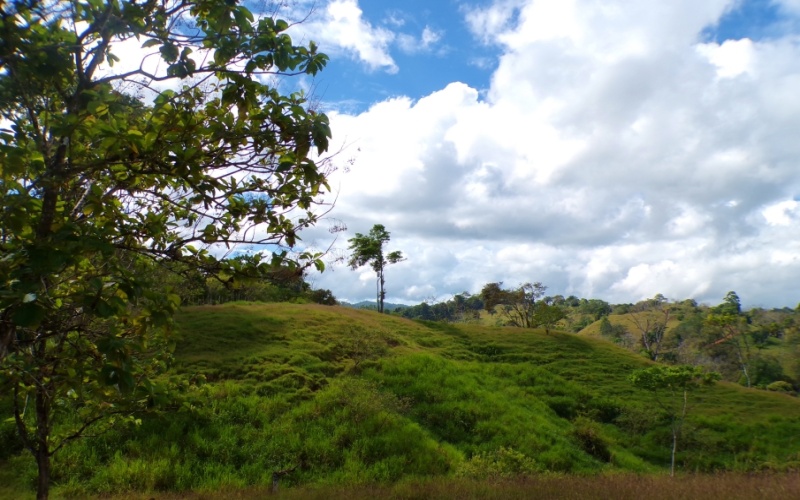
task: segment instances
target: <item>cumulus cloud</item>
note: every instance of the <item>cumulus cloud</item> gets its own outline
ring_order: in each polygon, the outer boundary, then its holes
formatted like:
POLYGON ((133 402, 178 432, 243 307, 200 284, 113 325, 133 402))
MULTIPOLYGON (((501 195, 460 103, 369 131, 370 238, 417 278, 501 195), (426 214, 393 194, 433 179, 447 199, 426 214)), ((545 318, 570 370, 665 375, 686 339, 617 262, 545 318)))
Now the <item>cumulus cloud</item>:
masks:
MULTIPOLYGON (((376 104, 359 115, 332 114, 334 136, 361 149, 350 172, 335 180, 342 185, 335 213, 355 231, 364 232, 379 222, 392 232, 392 248, 404 250, 409 260, 389 270, 389 300, 419 301, 429 296, 479 290, 485 282, 543 281, 553 292, 627 303, 660 293, 672 298, 718 302, 728 290, 737 290, 747 304, 782 305, 797 304, 796 278, 800 275, 800 211, 798 207, 800 147, 795 131, 800 130, 800 48, 791 36, 766 40, 734 40, 707 44, 700 34, 736 5, 728 0, 654 2, 627 0, 600 3, 577 0, 497 0, 487 7, 465 10, 465 20, 482 42, 499 44, 503 52, 486 95, 458 82, 420 99, 398 98, 376 104)), ((319 277, 318 284, 347 299, 369 298, 374 284, 342 269, 319 277)))
POLYGON ((345 54, 350 57, 356 58, 373 70, 382 69, 390 73, 398 72, 398 67, 389 52, 389 47, 395 39, 395 33, 388 29, 374 25, 365 19, 357 0, 335 0, 328 3, 321 16, 315 16, 305 24, 297 26, 311 35, 313 39, 321 44, 325 52, 332 54, 345 54))

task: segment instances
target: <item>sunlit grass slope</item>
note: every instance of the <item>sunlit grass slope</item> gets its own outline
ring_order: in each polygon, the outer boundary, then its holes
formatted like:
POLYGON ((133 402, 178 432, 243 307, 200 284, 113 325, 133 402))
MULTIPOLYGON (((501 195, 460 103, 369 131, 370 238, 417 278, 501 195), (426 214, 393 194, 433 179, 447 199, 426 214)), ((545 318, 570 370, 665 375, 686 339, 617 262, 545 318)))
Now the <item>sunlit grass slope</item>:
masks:
MULTIPOLYGON (((179 411, 145 419, 140 427, 81 441, 56 457, 55 479, 64 493, 170 490, 206 490, 269 485, 275 472, 280 472, 281 484, 330 484, 349 485, 438 476, 460 476, 473 479, 541 473, 662 472, 669 461, 670 431, 647 394, 632 389, 627 377, 647 361, 604 340, 571 334, 474 325, 460 326, 415 322, 374 312, 340 307, 281 304, 231 304, 186 309, 178 318, 179 332, 174 375, 187 383, 207 382, 188 388, 189 398, 179 411)), ((678 457, 679 467, 688 471, 787 469, 800 467, 800 401, 789 396, 722 384, 698 394, 678 457)), ((16 457, 10 463, 25 481, 32 481, 35 472, 30 459, 16 457)))

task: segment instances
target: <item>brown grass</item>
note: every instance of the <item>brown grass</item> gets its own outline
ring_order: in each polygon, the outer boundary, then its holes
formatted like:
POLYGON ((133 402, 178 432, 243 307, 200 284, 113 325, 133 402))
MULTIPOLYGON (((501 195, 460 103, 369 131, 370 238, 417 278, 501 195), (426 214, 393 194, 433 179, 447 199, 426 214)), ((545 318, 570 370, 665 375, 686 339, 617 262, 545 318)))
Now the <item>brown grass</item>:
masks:
POLYGON ((347 487, 326 486, 311 488, 285 489, 275 494, 264 488, 181 494, 150 494, 115 496, 113 500, 196 500, 272 498, 278 500, 347 500, 370 499, 400 500, 445 499, 484 499, 499 500, 522 499, 619 500, 681 500, 704 499, 747 500, 784 500, 800 498, 800 474, 726 474, 712 475, 680 475, 674 478, 665 476, 613 475, 584 477, 576 476, 547 476, 494 481, 476 481, 461 479, 435 479, 403 482, 393 485, 367 485, 347 487))

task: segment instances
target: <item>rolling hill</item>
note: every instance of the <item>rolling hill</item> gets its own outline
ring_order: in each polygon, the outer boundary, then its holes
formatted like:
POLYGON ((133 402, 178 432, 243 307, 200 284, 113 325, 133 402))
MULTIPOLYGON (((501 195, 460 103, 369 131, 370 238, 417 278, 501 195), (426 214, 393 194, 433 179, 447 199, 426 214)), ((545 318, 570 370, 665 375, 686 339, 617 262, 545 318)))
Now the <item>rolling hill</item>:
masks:
MULTIPOLYGON (((207 490, 270 484, 276 472, 283 485, 335 484, 350 485, 428 477, 455 476, 479 479, 541 473, 592 474, 610 472, 660 473, 669 465, 670 428, 648 393, 633 388, 628 379, 633 371, 650 365, 648 361, 599 337, 503 327, 416 322, 367 310, 312 305, 236 303, 188 308, 179 315, 175 365, 169 375, 184 389, 179 406, 159 415, 143 417, 140 425, 77 442, 55 456, 54 480, 63 494, 166 490, 207 490)), ((783 471, 800 469, 800 400, 791 396, 720 383, 695 395, 678 451, 678 466, 685 471, 783 471)), ((35 464, 20 452, 4 457, 20 485, 29 484, 35 476, 35 464)))

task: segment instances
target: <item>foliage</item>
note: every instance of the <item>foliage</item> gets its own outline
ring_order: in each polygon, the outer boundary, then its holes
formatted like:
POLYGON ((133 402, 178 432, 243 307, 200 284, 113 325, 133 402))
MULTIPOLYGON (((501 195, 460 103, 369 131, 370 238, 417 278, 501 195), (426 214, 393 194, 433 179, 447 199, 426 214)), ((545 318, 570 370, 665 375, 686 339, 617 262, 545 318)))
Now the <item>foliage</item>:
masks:
POLYGON ((776 381, 767 385, 766 388, 767 390, 777 392, 784 392, 788 393, 795 392, 794 387, 789 383, 785 381, 776 381))
POLYGON ((672 434, 672 447, 670 475, 674 475, 675 461, 675 456, 677 445, 689 408, 688 400, 689 393, 697 390, 701 387, 711 385, 721 377, 717 372, 707 373, 702 368, 684 365, 678 366, 669 366, 657 365, 649 368, 636 371, 630 376, 630 380, 635 386, 650 392, 659 408, 663 411, 670 423, 672 434))
MULTIPOLYGON (((514 289, 502 289, 502 282, 485 284, 481 292, 481 297, 484 302, 484 308, 488 311, 494 311, 499 308, 509 326, 514 326, 526 328, 532 328, 536 326, 534 317, 538 300, 543 297, 547 287, 539 282, 532 283, 527 282, 514 289)), ((547 308, 543 310, 541 317, 551 320, 556 310, 547 308)))
POLYGON ((474 322, 480 320, 480 311, 484 306, 480 296, 471 294, 466 291, 456 295, 450 300, 432 303, 424 302, 414 306, 406 306, 395 309, 393 313, 406 318, 430 321, 459 322, 474 322))
POLYGON ((490 452, 478 452, 467 461, 463 463, 456 472, 456 476, 484 480, 494 480, 512 478, 522 476, 529 476, 541 470, 534 460, 511 448, 501 447, 490 452))
POLYGON ((671 307, 666 298, 662 294, 657 294, 654 298, 643 301, 637 304, 629 310, 628 314, 636 328, 640 334, 640 340, 642 348, 647 356, 654 361, 658 361, 660 353, 666 334, 671 312, 671 307), (655 311, 656 315, 648 314, 655 311))
POLYGON ((574 426, 572 432, 573 437, 577 440, 583 450, 590 455, 603 462, 611 462, 612 456, 607 438, 603 435, 603 431, 598 423, 586 417, 579 417, 573 422, 574 426))
POLYGON ((541 301, 535 305, 532 320, 533 327, 544 327, 547 335, 549 334, 551 329, 559 322, 566 317, 566 314, 561 307, 541 301))
POLYGON ((367 235, 356 233, 355 237, 348 240, 350 246, 351 256, 347 264, 354 270, 369 263, 376 274, 377 279, 376 294, 379 313, 384 313, 384 301, 386 293, 385 286, 385 269, 387 265, 396 263, 405 260, 401 251, 394 251, 384 255, 384 247, 390 239, 390 234, 383 225, 375 224, 367 235))
POLYGON ((786 381, 786 377, 782 365, 776 357, 764 354, 760 354, 753 357, 750 364, 750 368, 749 372, 752 379, 753 386, 761 388, 765 388, 771 383, 779 381, 786 381))
MULTIPOLYGON (((244 275, 298 265, 285 261, 286 249, 296 244, 299 230, 315 223, 317 198, 327 187, 325 165, 309 158, 326 150, 330 133, 327 116, 310 110, 302 93, 284 95, 264 78, 269 75, 316 74, 328 61, 313 45, 293 46, 286 21, 256 16, 235 2, 179 0, 138 3, 94 0, 87 2, 7 2, 0 5, 0 114, 4 124, 0 134, 0 196, 4 208, 0 221, 0 388, 11 401, 20 438, 39 463, 39 497, 47 497, 51 455, 94 425, 104 427, 168 399, 158 376, 170 358, 166 333, 180 298, 172 289, 155 286, 151 271, 154 264, 172 270, 203 269, 228 282, 244 275), (145 62, 131 71, 115 71, 115 49, 121 41, 141 44, 162 66, 151 71, 145 62), (242 244, 273 245, 275 256, 243 265, 218 261, 219 246, 242 244), (137 98, 153 98, 151 105, 137 98)), ((323 266, 317 255, 304 254, 306 265, 323 266)))
POLYGON ((710 313, 705 320, 710 341, 707 346, 708 350, 713 353, 725 352, 727 350, 732 350, 735 361, 741 372, 744 384, 748 387, 752 387, 752 378, 749 370, 752 357, 751 342, 748 334, 749 330, 745 317, 728 313, 710 313))

